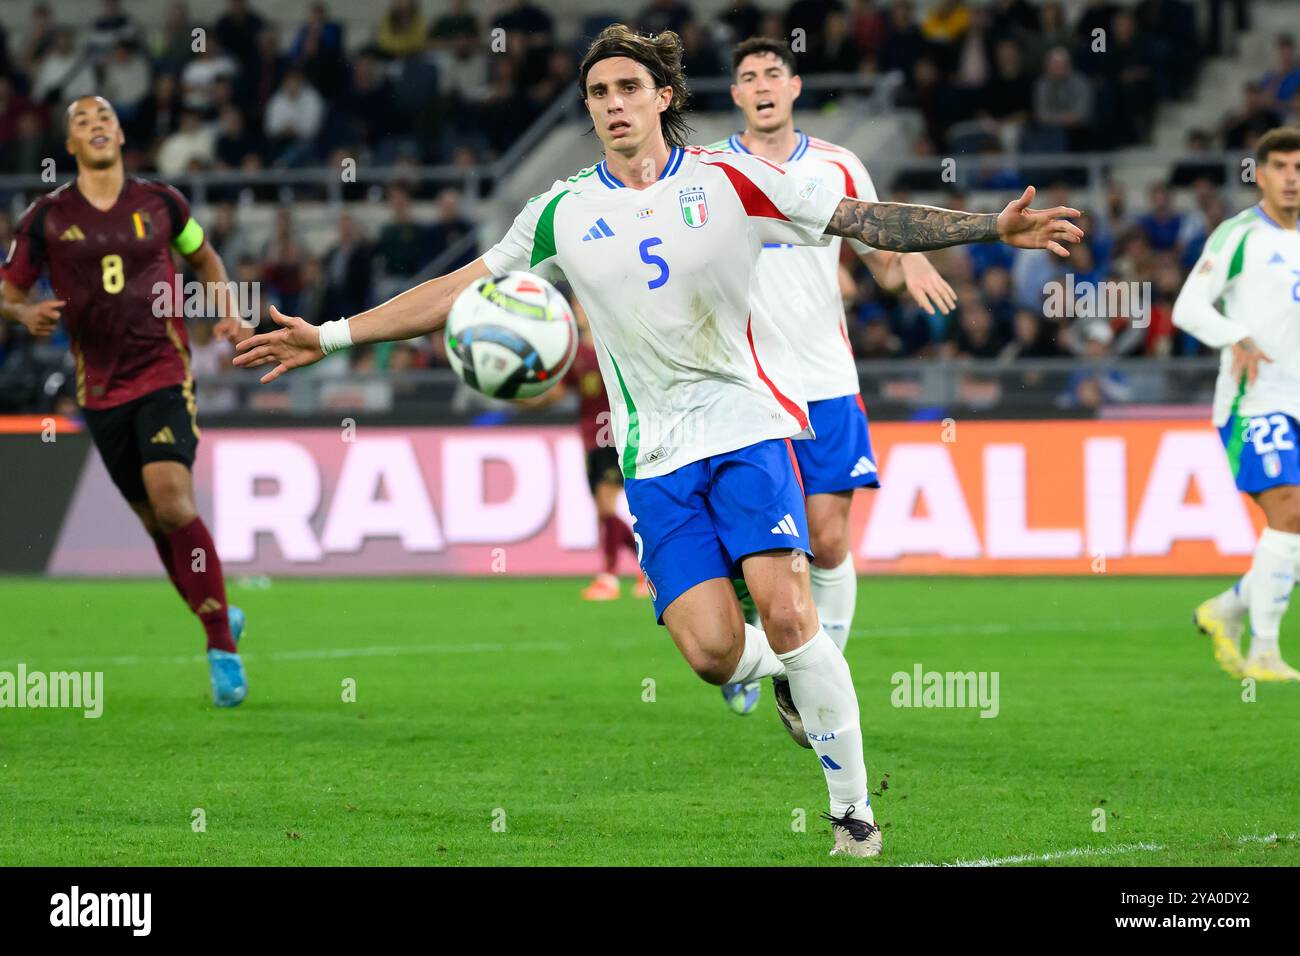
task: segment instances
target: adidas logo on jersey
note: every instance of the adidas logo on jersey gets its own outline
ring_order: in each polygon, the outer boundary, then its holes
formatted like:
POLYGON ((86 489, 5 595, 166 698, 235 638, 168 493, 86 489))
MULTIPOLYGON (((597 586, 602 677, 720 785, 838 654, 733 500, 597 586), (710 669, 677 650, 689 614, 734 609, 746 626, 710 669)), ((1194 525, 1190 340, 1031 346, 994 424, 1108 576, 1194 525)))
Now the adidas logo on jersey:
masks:
POLYGON ((1268 265, 1279 264, 1285 264, 1285 261, 1280 252, 1275 251, 1272 256, 1268 261, 1268 265))
POLYGON ((175 443, 175 439, 174 434, 169 426, 165 426, 156 433, 149 441, 154 444, 170 444, 175 443))
POLYGON ((86 237, 80 227, 74 224, 67 229, 59 238, 64 241, 81 240, 85 240, 86 237))
POLYGON ((876 467, 866 456, 860 457, 850 473, 850 477, 857 477, 878 471, 876 467))
POLYGON ((582 241, 587 241, 610 237, 614 235, 612 230, 602 217, 600 218, 584 237, 582 241))
POLYGON ((794 521, 791 515, 787 513, 776 526, 771 529, 771 533, 775 535, 780 535, 797 536, 798 532, 794 521))

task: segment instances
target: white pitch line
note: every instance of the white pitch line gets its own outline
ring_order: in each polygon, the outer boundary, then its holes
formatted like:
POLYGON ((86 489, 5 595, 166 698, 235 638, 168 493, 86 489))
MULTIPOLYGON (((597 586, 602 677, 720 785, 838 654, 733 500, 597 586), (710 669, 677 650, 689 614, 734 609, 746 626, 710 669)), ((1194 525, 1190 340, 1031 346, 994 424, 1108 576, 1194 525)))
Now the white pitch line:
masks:
MULTIPOLYGON (((908 867, 995 867, 1009 864, 1050 862, 1067 859, 1079 859, 1140 852, 1158 852, 1168 848, 1164 845, 1146 842, 1139 842, 1099 848, 1076 848, 1064 851, 1039 854, 1026 854, 995 858, 986 858, 935 863, 927 862, 907 864, 908 867)), ((1300 833, 1290 832, 1282 835, 1275 833, 1264 835, 1245 835, 1237 837, 1235 842, 1240 845, 1251 844, 1275 844, 1281 841, 1294 841, 1300 838, 1300 833)))
POLYGON ((995 858, 983 858, 971 861, 965 860, 935 863, 927 862, 907 864, 911 867, 994 867, 1008 864, 1052 862, 1057 860, 1106 856, 1135 852, 1155 852, 1165 849, 1163 845, 1143 842, 1099 848, 1076 848, 1064 851, 1040 854, 1026 854, 995 858))
POLYGON ((1017 622, 1013 624, 998 623, 980 624, 961 624, 930 626, 909 626, 874 628, 853 628, 851 636, 865 638, 882 637, 993 636, 1020 633, 1108 631, 1122 629, 1128 631, 1140 631, 1159 630, 1179 625, 1182 621, 1160 620, 1136 621, 1129 620, 1089 621, 1017 622))

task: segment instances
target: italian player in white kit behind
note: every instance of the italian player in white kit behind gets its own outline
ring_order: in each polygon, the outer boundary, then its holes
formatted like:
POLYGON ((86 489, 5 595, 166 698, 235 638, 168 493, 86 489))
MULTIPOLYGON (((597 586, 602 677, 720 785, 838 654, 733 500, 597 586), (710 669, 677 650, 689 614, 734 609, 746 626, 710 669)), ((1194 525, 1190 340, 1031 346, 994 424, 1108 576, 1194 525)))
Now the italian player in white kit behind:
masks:
POLYGON ((1216 658, 1230 675, 1268 681, 1300 681, 1300 673, 1280 657, 1279 633, 1300 565, 1300 230, 1300 128, 1277 128, 1260 137, 1255 147, 1256 180, 1262 201, 1221 224, 1211 235, 1174 305, 1173 322, 1209 346, 1222 349, 1213 407, 1213 421, 1220 433, 1238 489, 1252 496, 1267 518, 1249 570, 1227 591, 1201 604, 1194 613, 1195 626, 1212 638, 1216 658), (1240 643, 1248 619, 1251 633, 1248 657, 1242 658, 1240 643))
POLYGON ((565 276, 587 311, 611 408, 629 504, 655 613, 692 669, 712 685, 778 676, 788 680, 797 720, 813 744, 828 789, 835 854, 878 856, 882 842, 870 806, 856 693, 843 655, 821 627, 811 599, 807 563, 791 556, 810 553, 803 500, 787 440, 808 431, 807 410, 787 389, 799 384, 784 336, 764 318, 750 313, 749 295, 763 242, 825 243, 832 236, 851 236, 873 247, 909 251, 996 240, 1062 254, 1083 232, 1062 217, 1079 215, 1071 209, 1031 210, 1032 189, 996 216, 855 200, 758 158, 685 147, 685 85, 680 38, 669 32, 646 38, 617 23, 602 31, 582 61, 578 84, 605 158, 529 201, 501 242, 463 269, 423 283, 364 313, 316 327, 272 311, 283 328, 242 342, 235 363, 247 367, 274 365, 263 382, 350 345, 412 338, 441 329, 458 294, 479 279, 521 268, 554 280, 565 276), (746 624, 730 579, 739 567, 766 625, 766 633, 746 624))
MULTIPOLYGON (((806 498, 806 514, 812 550, 811 592, 823 629, 842 652, 848 640, 856 606, 857 580, 850 545, 850 511, 854 489, 880 487, 852 348, 848 338, 839 278, 842 239, 836 237, 823 246, 767 243, 759 258, 756 286, 751 297, 751 309, 777 326, 789 341, 798 365, 814 438, 792 443, 806 498)), ((734 48, 732 98, 745 117, 745 130, 709 148, 759 156, 783 166, 787 172, 812 179, 849 197, 876 203, 877 195, 869 174, 854 153, 795 129, 793 110, 802 88, 792 51, 783 40, 757 37, 745 40, 734 48)), ((844 240, 865 262, 879 286, 895 293, 905 288, 926 312, 947 312, 956 304, 954 291, 922 254, 876 250, 850 237, 844 240)), ((722 692, 738 713, 748 712, 757 700, 760 684, 725 684, 722 692)), ((785 687, 775 684, 779 696, 785 687)))

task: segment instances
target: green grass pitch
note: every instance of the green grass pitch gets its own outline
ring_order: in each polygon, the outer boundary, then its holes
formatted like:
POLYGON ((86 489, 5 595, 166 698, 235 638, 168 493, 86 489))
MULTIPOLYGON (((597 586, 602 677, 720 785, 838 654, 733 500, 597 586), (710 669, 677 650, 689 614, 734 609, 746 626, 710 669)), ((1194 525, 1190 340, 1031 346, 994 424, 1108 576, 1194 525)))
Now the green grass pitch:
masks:
MULTIPOLYGON (((830 857, 823 776, 813 754, 794 746, 779 725, 767 690, 756 714, 740 719, 725 709, 718 691, 694 678, 642 601, 584 604, 576 596, 582 581, 499 579, 485 580, 276 581, 269 589, 230 588, 250 621, 243 647, 252 690, 243 707, 219 712, 210 705, 198 627, 165 582, 4 581, 0 586, 0 670, 103 670, 105 706, 97 721, 68 710, 0 709, 0 865, 228 864, 723 865, 876 865, 830 857), (343 701, 346 680, 355 681, 356 702, 343 701)), ((1300 734, 1300 685, 1259 685, 1254 702, 1214 664, 1209 644, 1189 627, 1191 607, 1225 582, 1189 579, 863 579, 849 658, 858 688, 870 778, 887 864, 974 862, 1122 865, 1300 864, 1300 734), (989 720, 973 709, 910 709, 891 706, 891 674, 924 670, 999 672, 1000 713, 989 720)))

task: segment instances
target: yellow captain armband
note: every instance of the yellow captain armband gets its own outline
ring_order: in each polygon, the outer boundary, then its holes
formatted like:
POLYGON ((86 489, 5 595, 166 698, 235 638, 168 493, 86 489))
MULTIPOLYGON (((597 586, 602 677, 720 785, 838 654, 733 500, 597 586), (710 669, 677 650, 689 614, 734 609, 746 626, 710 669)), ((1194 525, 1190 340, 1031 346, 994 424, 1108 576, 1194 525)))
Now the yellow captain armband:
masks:
POLYGON ((204 230, 192 216, 180 232, 171 242, 172 248, 184 256, 189 256, 200 248, 204 240, 204 230))

